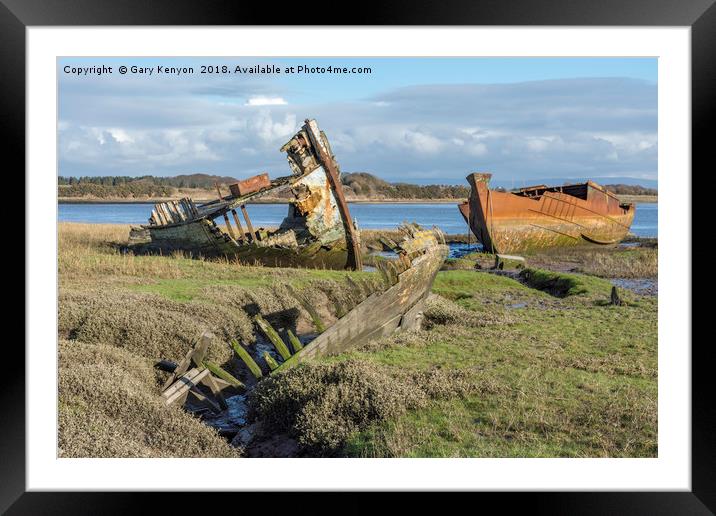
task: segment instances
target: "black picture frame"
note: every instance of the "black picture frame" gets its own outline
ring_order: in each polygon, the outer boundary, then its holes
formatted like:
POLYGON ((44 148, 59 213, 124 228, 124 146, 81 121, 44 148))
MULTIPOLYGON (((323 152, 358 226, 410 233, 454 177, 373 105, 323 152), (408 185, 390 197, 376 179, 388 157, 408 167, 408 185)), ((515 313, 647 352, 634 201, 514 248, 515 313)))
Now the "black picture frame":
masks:
MULTIPOLYGON (((716 6, 713 0, 492 0, 463 0, 433 3, 403 0, 377 4, 366 3, 353 5, 348 12, 322 0, 309 4, 297 4, 295 9, 284 9, 267 2, 241 3, 222 0, 200 2, 185 0, 69 0, 0 0, 0 106, 5 136, 5 160, 12 158, 15 170, 25 169, 25 29, 30 26, 135 25, 362 25, 417 25, 668 26, 691 26, 692 114, 692 170, 713 170, 711 133, 716 93, 716 6)), ((692 490, 688 492, 617 492, 485 494, 501 503, 528 503, 531 512, 544 513, 708 514, 716 512, 716 421, 711 378, 715 366, 708 339, 691 345, 691 336, 685 336, 684 341, 672 344, 692 348, 692 490)), ((140 505, 146 507, 148 494, 108 493, 27 493, 25 486, 25 357, 14 356, 16 369, 12 375, 7 375, 0 391, 0 405, 4 413, 0 427, 0 510, 10 514, 65 513, 71 514, 126 513, 140 505)), ((206 498, 173 495, 165 509, 189 510, 192 505, 206 503, 206 498)), ((283 497, 271 495, 276 510, 301 504, 302 496, 283 497)), ((368 500, 356 497, 353 510, 365 509, 368 500)), ((323 499, 326 505, 332 504, 330 496, 323 499)), ((692 249, 686 249, 685 256, 690 259, 692 249)))

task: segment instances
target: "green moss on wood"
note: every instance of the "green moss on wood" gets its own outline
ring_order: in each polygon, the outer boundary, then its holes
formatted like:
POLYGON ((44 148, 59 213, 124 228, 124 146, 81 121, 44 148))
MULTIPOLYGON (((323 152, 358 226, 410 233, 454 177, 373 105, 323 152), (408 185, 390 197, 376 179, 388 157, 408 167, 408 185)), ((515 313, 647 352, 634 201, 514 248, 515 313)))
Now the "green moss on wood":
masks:
POLYGON ((294 298, 297 299, 302 306, 309 314, 311 318, 317 333, 322 333, 327 329, 323 322, 316 310, 303 294, 297 291, 291 286, 287 284, 287 288, 294 298))
POLYGON ((239 388, 245 388, 244 384, 229 373, 216 364, 210 361, 205 361, 204 365, 211 373, 232 385, 233 386, 239 388))
POLYGON ((260 367, 253 359, 243 346, 240 345, 236 340, 232 340, 231 343, 232 347, 241 360, 245 363, 253 375, 257 379, 262 377, 262 372, 260 367))
POLYGON ((255 315, 254 319, 256 323, 262 331, 271 342, 284 360, 290 358, 291 354, 288 348, 279 335, 268 322, 259 315, 255 315))
POLYGON ((279 365, 275 360, 268 352, 264 352, 263 357, 267 364, 270 370, 273 371, 279 367, 279 365))
POLYGON ((287 333, 288 333, 288 337, 292 347, 293 347, 294 353, 295 353, 303 349, 303 346, 297 336, 289 329, 287 333))

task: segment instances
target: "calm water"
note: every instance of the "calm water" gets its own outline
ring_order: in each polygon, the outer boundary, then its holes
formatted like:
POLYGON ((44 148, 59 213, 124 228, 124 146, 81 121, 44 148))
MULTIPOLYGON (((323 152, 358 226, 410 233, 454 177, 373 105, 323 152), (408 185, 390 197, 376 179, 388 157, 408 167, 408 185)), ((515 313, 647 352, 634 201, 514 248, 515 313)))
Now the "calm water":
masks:
MULTIPOLYGON (((403 221, 415 222, 428 227, 436 225, 449 234, 467 233, 467 227, 458 210, 456 204, 416 204, 350 204, 351 215, 357 220, 359 227, 367 229, 393 228, 403 221)), ((59 222, 138 224, 146 224, 153 204, 107 204, 60 204, 58 212, 59 222)), ((637 204, 635 218, 630 231, 641 237, 657 237, 658 204, 637 204)), ((277 226, 289 210, 286 204, 255 204, 246 206, 254 226, 277 226)))

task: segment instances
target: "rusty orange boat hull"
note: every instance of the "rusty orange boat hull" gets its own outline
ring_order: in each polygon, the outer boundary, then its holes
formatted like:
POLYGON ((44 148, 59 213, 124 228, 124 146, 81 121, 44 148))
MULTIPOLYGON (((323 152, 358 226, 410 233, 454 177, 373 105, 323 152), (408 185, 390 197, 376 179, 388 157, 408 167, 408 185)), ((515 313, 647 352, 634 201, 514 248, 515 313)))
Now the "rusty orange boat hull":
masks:
POLYGON ((475 173, 466 177, 472 188, 469 200, 459 205, 459 209, 475 236, 487 251, 497 253, 516 253, 535 249, 584 244, 611 245, 620 242, 627 234, 632 223, 635 211, 634 205, 620 202, 616 196, 591 180, 585 183, 552 187, 541 185, 522 189, 515 192, 503 192, 489 189, 491 174, 475 173))

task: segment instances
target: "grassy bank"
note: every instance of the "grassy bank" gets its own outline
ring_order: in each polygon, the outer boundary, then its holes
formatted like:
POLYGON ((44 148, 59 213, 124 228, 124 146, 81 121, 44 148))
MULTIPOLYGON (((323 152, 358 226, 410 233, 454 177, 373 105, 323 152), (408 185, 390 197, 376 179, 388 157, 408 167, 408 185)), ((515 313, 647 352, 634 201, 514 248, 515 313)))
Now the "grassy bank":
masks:
MULTIPOLYGON (((608 306, 609 282, 587 277, 567 296, 561 299, 510 278, 474 271, 448 271, 439 273, 433 290, 439 296, 427 313, 431 328, 417 332, 390 337, 359 350, 323 361, 330 363, 346 361, 397 379, 404 375, 459 372, 461 382, 471 386, 458 394, 426 399, 416 407, 409 403, 394 416, 375 420, 361 428, 359 417, 355 430, 337 447, 339 455, 368 457, 649 457, 657 455, 657 405, 656 299, 630 295, 628 306, 608 306)), ((309 408, 302 421, 323 421, 319 414, 330 414, 334 422, 346 409, 338 402, 330 410, 309 408)), ((294 430, 298 439, 313 444, 315 432, 305 422, 294 430)))
MULTIPOLYGON (((265 428, 264 454, 271 454, 271 437, 294 441, 297 455, 475 457, 648 457, 657 456, 657 297, 623 292, 624 306, 609 305, 610 282, 597 276, 621 262, 624 273, 643 260, 647 263, 639 275, 655 274, 656 247, 648 247, 587 258, 560 253, 527 257, 531 275, 502 276, 482 270, 451 270, 438 273, 425 314, 425 329, 377 340, 351 352, 307 364, 263 383, 252 403, 252 414, 265 428)), ((328 325, 358 302, 346 279, 362 284, 366 293, 377 286, 377 274, 318 270, 257 268, 230 261, 203 261, 181 256, 136 256, 121 253, 116 245, 127 239, 128 226, 62 223, 59 230, 60 456, 185 456, 240 457, 251 450, 232 447, 212 429, 180 409, 166 409, 160 402, 159 387, 162 376, 151 368, 156 359, 180 359, 201 330, 210 329, 223 343, 233 337, 250 343, 255 333, 250 317, 257 309, 278 327, 294 327, 299 334, 312 331, 312 319, 286 288, 286 284, 308 295, 328 325)), ((233 372, 237 366, 228 347, 218 342, 210 348, 211 358, 233 372)))

